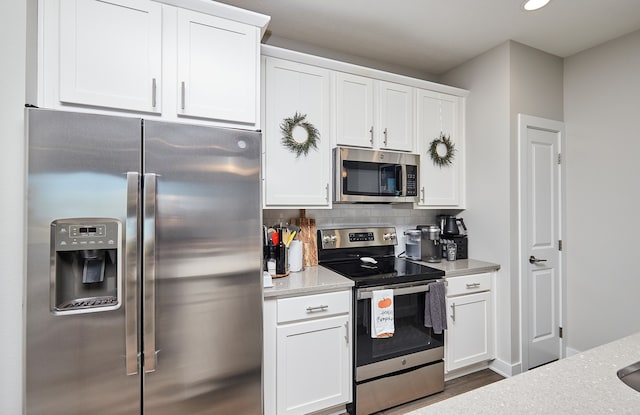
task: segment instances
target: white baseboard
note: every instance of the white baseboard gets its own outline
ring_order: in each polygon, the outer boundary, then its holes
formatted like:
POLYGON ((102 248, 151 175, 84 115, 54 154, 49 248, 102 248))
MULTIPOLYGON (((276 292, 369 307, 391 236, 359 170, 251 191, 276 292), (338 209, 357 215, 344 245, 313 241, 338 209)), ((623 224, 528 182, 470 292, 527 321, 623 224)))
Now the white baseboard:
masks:
POLYGON ((565 353, 566 357, 568 357, 581 353, 581 351, 567 347, 566 346, 565 353))
POLYGON ((474 364, 463 368, 451 371, 445 373, 445 381, 447 381, 463 376, 482 370, 489 368, 489 362, 482 362, 480 363, 474 364))
POLYGON ((522 373, 522 367, 520 362, 514 364, 510 364, 502 360, 496 358, 489 365, 490 369, 499 374, 505 377, 510 377, 522 373))

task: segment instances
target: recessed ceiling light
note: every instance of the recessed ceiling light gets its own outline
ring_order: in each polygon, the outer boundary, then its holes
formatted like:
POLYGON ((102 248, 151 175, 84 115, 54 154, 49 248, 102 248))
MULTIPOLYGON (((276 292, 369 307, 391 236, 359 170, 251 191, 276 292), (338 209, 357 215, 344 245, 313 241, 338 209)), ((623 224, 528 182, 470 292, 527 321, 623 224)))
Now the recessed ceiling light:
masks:
POLYGON ((524 6, 523 6, 525 10, 530 11, 538 10, 548 4, 550 0, 529 0, 525 2, 524 6))

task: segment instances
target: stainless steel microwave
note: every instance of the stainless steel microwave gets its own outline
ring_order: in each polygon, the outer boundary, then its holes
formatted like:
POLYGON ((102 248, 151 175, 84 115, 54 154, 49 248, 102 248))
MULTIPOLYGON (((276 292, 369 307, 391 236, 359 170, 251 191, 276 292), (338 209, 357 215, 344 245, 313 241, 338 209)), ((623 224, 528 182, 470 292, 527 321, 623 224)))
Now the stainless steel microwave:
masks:
POLYGON ((336 147, 334 151, 334 203, 384 203, 417 202, 417 195, 419 171, 419 155, 413 154, 344 147, 336 147))

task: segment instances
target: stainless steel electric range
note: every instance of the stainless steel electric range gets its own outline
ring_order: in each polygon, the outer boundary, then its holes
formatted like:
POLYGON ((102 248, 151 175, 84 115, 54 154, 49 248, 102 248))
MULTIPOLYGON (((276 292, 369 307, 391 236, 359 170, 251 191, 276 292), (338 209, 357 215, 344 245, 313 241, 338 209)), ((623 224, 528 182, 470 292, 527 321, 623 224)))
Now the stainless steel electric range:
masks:
POLYGON ((395 227, 371 227, 365 228, 331 229, 318 230, 318 254, 319 264, 354 281, 353 327, 354 355, 353 403, 347 407, 351 415, 369 414, 444 390, 444 334, 435 334, 432 329, 424 325, 425 297, 430 284, 444 276, 443 271, 411 262, 394 254, 397 239, 395 227), (371 338, 371 299, 375 290, 393 289, 395 332, 391 338, 371 338))

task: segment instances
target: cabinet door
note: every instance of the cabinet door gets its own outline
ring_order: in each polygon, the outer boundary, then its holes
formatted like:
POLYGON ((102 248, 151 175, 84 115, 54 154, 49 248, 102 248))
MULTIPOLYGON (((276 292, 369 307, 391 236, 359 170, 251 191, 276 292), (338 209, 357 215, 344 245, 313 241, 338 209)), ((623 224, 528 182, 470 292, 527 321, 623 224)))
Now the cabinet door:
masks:
MULTIPOLYGON (((265 134, 264 139, 265 151, 263 164, 265 171, 264 178, 265 182, 264 193, 265 207, 287 206, 292 207, 330 207, 331 160, 330 135, 330 75, 328 70, 316 67, 274 58, 267 58, 265 74, 265 134), (307 154, 298 155, 282 143, 283 134, 280 127, 286 118, 291 118, 297 113, 306 115, 306 121, 314 126, 320 133, 316 149, 310 148, 307 154)), ((302 142, 307 135, 301 127, 297 127, 293 132, 302 142)))
POLYGON ((492 299, 491 291, 448 298, 446 301, 448 314, 447 319, 448 330, 446 332, 445 345, 445 368, 449 371, 480 362, 492 359, 494 355, 492 299))
POLYGON ((347 315, 278 326, 277 331, 277 413, 291 415, 306 414, 333 406, 349 402, 349 390, 351 386, 350 353, 351 344, 348 315, 347 315))
POLYGON ((60 102, 147 112, 160 112, 161 58, 161 6, 157 3, 145 0, 114 0, 108 1, 86 0, 62 0, 60 7, 60 102))
MULTIPOLYGON (((424 90, 418 90, 418 106, 417 135, 418 151, 421 157, 420 174, 420 196, 418 205, 422 206, 445 207, 463 207, 464 195, 463 177, 464 153, 464 142, 461 132, 460 98, 424 90), (455 148, 452 164, 440 167, 435 165, 429 154, 431 142, 439 137, 441 133, 449 137, 455 148)), ((446 155, 446 147, 440 145, 437 152, 442 155, 446 155)))
POLYGON ((413 88, 403 85, 379 81, 379 122, 377 127, 379 131, 379 146, 382 148, 396 150, 413 151, 414 134, 413 123, 413 88))
POLYGON ((255 124, 257 117, 257 100, 259 65, 259 29, 253 26, 191 11, 181 9, 178 13, 178 115, 189 116, 251 124, 255 124))
POLYGON ((336 109, 337 145, 347 145, 373 148, 374 140, 373 136, 374 132, 374 83, 373 79, 360 76, 343 73, 336 73, 336 109))

